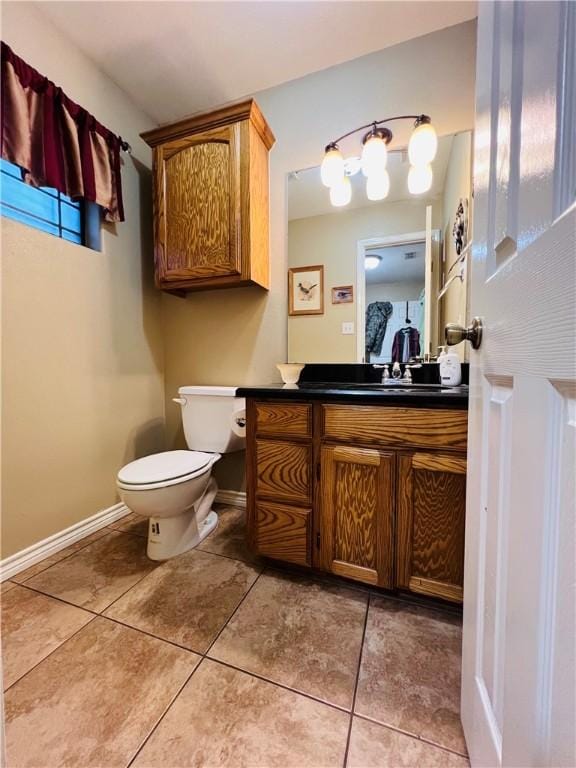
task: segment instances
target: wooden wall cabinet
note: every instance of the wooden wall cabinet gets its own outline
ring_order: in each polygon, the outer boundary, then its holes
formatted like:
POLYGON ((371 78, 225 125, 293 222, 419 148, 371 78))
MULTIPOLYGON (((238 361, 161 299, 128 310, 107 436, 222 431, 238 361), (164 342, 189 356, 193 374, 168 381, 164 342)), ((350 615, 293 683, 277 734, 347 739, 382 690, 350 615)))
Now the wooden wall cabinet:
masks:
POLYGON ((451 410, 247 400, 248 539, 254 550, 261 555, 326 571, 364 583, 462 603, 465 509, 467 411, 451 410))
POLYGON ((154 245, 156 286, 173 293, 248 285, 269 288, 269 246, 268 153, 274 142, 274 137, 256 103, 251 99, 244 102, 191 118, 144 133, 142 137, 154 149, 154 245))

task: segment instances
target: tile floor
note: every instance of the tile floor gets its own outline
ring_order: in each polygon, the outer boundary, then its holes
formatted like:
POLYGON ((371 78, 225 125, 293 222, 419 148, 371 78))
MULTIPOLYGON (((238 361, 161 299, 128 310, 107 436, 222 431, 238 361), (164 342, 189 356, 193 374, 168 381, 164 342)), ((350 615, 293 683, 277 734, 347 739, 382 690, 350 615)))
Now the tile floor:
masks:
POLYGON ((145 557, 146 524, 131 515, 21 573, 2 585, 2 631, 8 768, 114 767, 281 768, 432 768, 468 766, 459 717, 460 622, 453 615, 416 607, 365 590, 266 568, 244 547, 243 512, 233 507, 219 507, 220 525, 197 549, 159 565, 145 557))

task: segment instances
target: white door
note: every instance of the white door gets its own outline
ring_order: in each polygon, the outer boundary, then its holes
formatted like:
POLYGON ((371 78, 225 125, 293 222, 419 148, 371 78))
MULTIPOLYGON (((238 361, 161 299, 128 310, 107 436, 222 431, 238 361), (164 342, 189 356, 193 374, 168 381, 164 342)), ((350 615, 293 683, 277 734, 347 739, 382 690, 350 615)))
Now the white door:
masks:
POLYGON ((576 4, 569 2, 480 2, 479 15, 474 185, 474 241, 470 274, 470 313, 483 318, 484 335, 481 347, 470 355, 471 373, 464 614, 462 719, 473 766, 575 766, 576 598, 575 580, 576 350, 576 222, 574 202, 576 186, 576 4))

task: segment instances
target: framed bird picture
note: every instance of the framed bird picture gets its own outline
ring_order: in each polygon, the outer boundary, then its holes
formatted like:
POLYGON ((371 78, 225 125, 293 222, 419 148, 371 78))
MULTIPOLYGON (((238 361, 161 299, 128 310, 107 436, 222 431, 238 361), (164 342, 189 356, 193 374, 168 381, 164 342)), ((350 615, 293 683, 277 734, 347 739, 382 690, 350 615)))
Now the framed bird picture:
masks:
POLYGON ((304 315, 316 315, 324 313, 324 269, 323 265, 289 268, 288 275, 289 312, 289 316, 304 315))

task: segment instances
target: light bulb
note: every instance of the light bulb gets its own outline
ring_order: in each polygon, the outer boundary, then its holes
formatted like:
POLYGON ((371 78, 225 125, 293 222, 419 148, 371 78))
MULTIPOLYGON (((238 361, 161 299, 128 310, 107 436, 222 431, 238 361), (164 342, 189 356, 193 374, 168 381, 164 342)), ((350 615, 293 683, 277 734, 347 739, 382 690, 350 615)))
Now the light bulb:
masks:
POLYGON ((385 142, 379 135, 371 135, 365 142, 363 146, 361 158, 361 166, 363 175, 367 177, 375 174, 379 174, 386 169, 388 150, 385 142))
POLYGON ((351 201, 352 193, 352 188, 350 178, 345 175, 339 182, 330 188, 330 201, 333 206, 340 207, 347 205, 351 201))
POLYGON ((366 185, 366 192, 368 199, 374 201, 381 200, 387 197, 390 187, 390 178, 388 173, 385 169, 383 172, 377 175, 372 175, 368 177, 366 185))
POLYGON ((421 166, 411 166, 408 175, 408 189, 411 194, 417 195, 426 192, 431 188, 433 177, 432 165, 428 164, 421 166))
POLYGON ((324 186, 331 187, 341 182, 344 177, 344 159, 342 154, 337 145, 329 145, 326 150, 321 166, 321 179, 324 186))
POLYGON ((370 270, 374 269, 378 267, 381 261, 381 256, 377 255, 369 255, 365 257, 365 269, 370 270))
POLYGON ((438 139, 435 130, 430 122, 422 122, 417 125, 411 136, 408 147, 408 156, 411 164, 417 166, 422 166, 431 163, 436 155, 438 144, 438 139))

